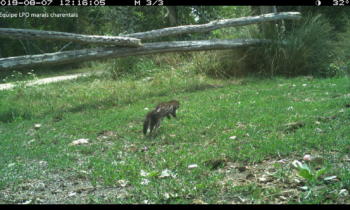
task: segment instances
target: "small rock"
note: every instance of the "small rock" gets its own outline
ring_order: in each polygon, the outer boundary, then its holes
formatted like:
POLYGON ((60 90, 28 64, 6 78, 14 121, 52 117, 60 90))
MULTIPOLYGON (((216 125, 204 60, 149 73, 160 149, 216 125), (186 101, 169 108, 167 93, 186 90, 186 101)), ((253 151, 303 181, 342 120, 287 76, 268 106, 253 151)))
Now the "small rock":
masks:
POLYGON ((346 189, 342 189, 342 191, 341 189, 338 195, 339 198, 344 198, 348 196, 348 191, 346 189))
POLYGON ((279 198, 284 201, 288 199, 287 198, 283 196, 280 196, 279 198))
POLYGON ((33 202, 33 200, 31 199, 29 200, 28 200, 21 204, 26 204, 24 205, 28 204, 32 204, 33 202))
POLYGON ((266 183, 267 181, 267 179, 265 178, 260 178, 259 181, 261 183, 266 183))
POLYGON ((76 195, 76 193, 74 192, 70 192, 68 195, 68 197, 71 197, 76 195))
POLYGON ((123 180, 119 180, 118 182, 121 187, 125 187, 127 185, 128 181, 123 180))
POLYGON ((44 183, 40 183, 36 186, 36 190, 39 191, 44 191, 45 189, 45 184, 44 183))
POLYGON ((300 161, 296 160, 292 161, 289 165, 291 168, 298 169, 298 165, 301 167, 303 165, 300 161))
POLYGON ((73 143, 68 144, 68 146, 72 146, 80 144, 88 144, 88 139, 80 139, 78 140, 71 142, 73 143))
POLYGON ((193 164, 188 166, 189 169, 198 167, 198 165, 197 164, 193 164))

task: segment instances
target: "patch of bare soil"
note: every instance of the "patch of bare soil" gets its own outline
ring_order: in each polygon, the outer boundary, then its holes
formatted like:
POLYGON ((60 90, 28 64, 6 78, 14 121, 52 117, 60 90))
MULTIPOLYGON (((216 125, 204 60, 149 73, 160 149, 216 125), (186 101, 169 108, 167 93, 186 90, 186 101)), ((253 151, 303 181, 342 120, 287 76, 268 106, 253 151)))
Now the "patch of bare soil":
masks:
MULTIPOLYGON (((255 201, 253 202, 244 196, 239 196, 237 195, 226 199, 225 203, 232 204, 247 204, 256 203, 256 200, 260 200, 259 203, 273 203, 277 204, 298 203, 310 196, 318 196, 323 198, 322 203, 350 204, 350 196, 346 194, 343 196, 335 189, 334 185, 341 180, 337 178, 316 186, 307 185, 306 180, 299 175, 299 170, 290 166, 292 161, 294 160, 270 158, 268 157, 261 163, 250 166, 229 162, 224 163, 225 167, 219 170, 220 172, 225 174, 225 178, 218 183, 222 186, 222 194, 224 198, 225 192, 228 192, 228 188, 234 187, 254 185, 253 189, 246 194, 255 197, 255 201), (309 186, 309 190, 303 190, 301 187, 307 186, 309 186)), ((320 166, 315 166, 315 171, 321 168, 320 166)), ((327 176, 322 176, 317 180, 321 180, 327 176)), ((303 158, 296 159, 301 162, 303 158)), ((347 167, 343 165, 338 167, 347 167)), ((349 189, 345 189, 347 192, 349 189)), ((194 199, 198 201, 198 198, 194 199)))
POLYGON ((91 182, 87 176, 87 172, 81 171, 76 172, 71 172, 75 175, 67 175, 69 173, 53 172, 48 176, 52 179, 30 180, 26 180, 20 185, 14 189, 10 187, 1 191, 0 198, 0 203, 15 204, 60 204, 77 203, 82 204, 95 203, 89 198, 98 198, 103 199, 103 203, 107 202, 108 204, 110 198, 123 197, 128 196, 127 187, 120 187, 92 186, 91 182))

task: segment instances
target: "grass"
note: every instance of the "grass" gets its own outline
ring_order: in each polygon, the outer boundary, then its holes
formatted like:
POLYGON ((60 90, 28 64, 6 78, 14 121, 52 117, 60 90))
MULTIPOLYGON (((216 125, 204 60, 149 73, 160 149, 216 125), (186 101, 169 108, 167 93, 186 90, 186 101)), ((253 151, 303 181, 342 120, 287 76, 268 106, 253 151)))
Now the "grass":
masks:
MULTIPOLYGON (((350 177, 348 162, 350 151, 349 110, 350 106, 349 81, 340 71, 340 67, 345 66, 346 39, 339 42, 336 50, 331 40, 334 35, 326 20, 316 16, 288 32, 265 34, 267 38, 274 40, 289 40, 293 45, 281 46, 279 42, 240 50, 180 53, 120 58, 103 62, 88 62, 96 70, 107 69, 104 73, 43 85, 36 84, 28 85, 31 79, 90 71, 89 65, 78 70, 54 68, 39 69, 29 72, 5 72, 0 74, 1 83, 14 82, 15 88, 7 90, 0 90, 0 165, 0 203, 93 203, 202 204, 273 203, 300 204, 349 203, 350 177), (176 99, 181 103, 177 115, 179 119, 164 119, 154 139, 145 138, 142 133, 142 124, 147 112, 159 103, 176 99), (301 174, 291 163, 295 160, 302 161, 305 154, 323 157, 323 163, 309 166, 308 173, 301 174), (301 77, 287 79, 276 75, 311 75, 336 76, 332 78, 301 77), (72 145, 73 141, 86 139, 88 144, 72 145), (325 169, 326 173, 316 177, 315 172, 325 169), (269 77, 248 76, 252 72, 269 77), (206 75, 216 76, 222 79, 213 79, 206 75), (238 76, 234 80, 230 75, 238 76)), ((244 38, 260 37, 257 25, 240 29, 244 38)))
POLYGON ((0 171, 0 203, 21 203, 29 200, 34 203, 138 203, 170 203, 174 204, 205 203, 329 203, 349 202, 349 198, 339 202, 337 194, 341 189, 350 190, 350 178, 349 169, 344 160, 349 151, 350 134, 349 127, 349 82, 347 77, 308 80, 303 77, 288 79, 277 77, 262 79, 252 77, 232 80, 215 80, 200 74, 194 75, 180 68, 169 70, 154 70, 148 79, 121 79, 114 81, 106 74, 90 76, 46 85, 18 86, 11 90, 1 90, 0 137, 1 166, 0 171), (323 155, 325 165, 333 165, 325 176, 336 175, 337 181, 328 183, 320 180, 315 184, 326 187, 323 191, 304 192, 298 188, 308 183, 292 184, 294 178, 303 179, 285 163, 275 164, 279 159, 302 160, 303 154, 323 155), (152 109, 157 103, 176 99, 180 101, 177 120, 164 119, 155 139, 143 138, 142 123, 147 112, 146 108, 152 109), (260 183, 257 178, 265 176, 267 171, 275 175, 271 182, 260 183), (285 185, 297 192, 296 197, 281 194, 285 185), (69 146, 70 142, 83 138, 88 140, 89 144, 69 146), (39 182, 46 186, 43 192, 36 187, 39 182), (289 126, 288 123, 302 123, 300 127, 289 126), (31 190, 35 193, 30 196, 22 192, 31 190), (241 166, 248 167, 247 171, 239 171, 241 166), (34 128, 35 123, 42 126, 38 129, 34 128), (189 168, 194 163, 197 167, 189 168))

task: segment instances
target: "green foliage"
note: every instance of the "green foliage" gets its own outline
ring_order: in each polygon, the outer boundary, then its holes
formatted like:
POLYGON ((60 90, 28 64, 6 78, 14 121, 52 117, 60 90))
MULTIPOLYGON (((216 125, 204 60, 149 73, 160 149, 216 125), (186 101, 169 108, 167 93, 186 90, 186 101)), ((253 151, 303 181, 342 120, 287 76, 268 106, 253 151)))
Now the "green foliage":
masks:
POLYGON ((315 173, 313 173, 311 169, 305 164, 304 164, 301 166, 297 165, 300 172, 300 174, 299 175, 306 179, 309 183, 314 183, 318 178, 321 175, 327 171, 332 167, 328 166, 319 170, 315 173))
MULTIPOLYGON (((345 6, 327 6, 323 7, 307 6, 279 6, 278 9, 281 12, 285 12, 296 11, 300 12, 302 17, 303 17, 300 21, 301 26, 305 20, 306 21, 310 18, 317 15, 318 14, 320 14, 327 19, 329 19, 329 24, 336 30, 334 31, 338 33, 340 32, 344 32, 350 23, 350 18, 349 16, 350 12, 350 8, 345 6)), ((289 21, 287 19, 287 32, 291 28, 295 21, 289 21)))
POLYGON ((37 80, 36 74, 32 73, 34 72, 34 70, 30 71, 25 74, 28 74, 23 76, 23 73, 14 70, 11 75, 10 77, 7 77, 4 79, 3 80, 4 83, 12 83, 15 87, 22 88, 26 86, 27 84, 36 80, 37 80))
MULTIPOLYGON (((81 33, 93 35, 101 35, 100 33, 105 27, 106 20, 104 15, 101 14, 106 11, 102 8, 94 7, 24 7, 1 7, 0 12, 4 13, 21 14, 26 11, 30 16, 27 18, 22 17, 18 18, 4 18, 0 23, 0 28, 9 28, 28 29, 52 31, 76 33, 81 33), (71 17, 52 17, 46 18, 32 17, 32 15, 39 15, 44 14, 50 15, 55 14, 77 14, 77 18, 71 17)), ((18 39, 8 39, 0 38, 0 46, 4 57, 18 56, 23 55, 30 55, 48 53, 57 52, 61 50, 65 51, 70 50, 77 50, 91 47, 91 45, 76 44, 71 44, 61 41, 50 41, 18 39)))
POLYGON ((320 72, 324 75, 338 77, 343 77, 347 75, 343 68, 346 67, 349 69, 350 63, 349 61, 348 64, 344 66, 339 66, 339 64, 334 63, 330 63, 329 66, 326 66, 321 69, 320 72))
POLYGON ((337 76, 343 76, 342 70, 338 67, 347 67, 348 71, 350 71, 350 24, 348 24, 345 32, 341 33, 338 34, 336 41, 333 42, 334 48, 335 48, 335 52, 331 54, 334 64, 329 68, 333 68, 337 76))
POLYGON ((239 18, 249 16, 248 14, 251 12, 250 9, 250 7, 246 6, 223 6, 221 9, 221 10, 219 18, 222 19, 239 18))
POLYGON ((332 29, 325 19, 318 15, 310 18, 301 25, 296 25, 287 33, 280 32, 276 29, 267 30, 264 35, 252 27, 248 27, 252 37, 256 38, 273 40, 269 43, 265 43, 258 47, 251 47, 248 52, 256 59, 252 62, 258 66, 258 73, 266 75, 272 75, 295 76, 303 75, 328 76, 332 73, 323 67, 331 62, 330 54, 334 51, 331 46, 331 41, 334 36, 331 30, 332 29), (285 40, 288 44, 282 44, 285 40))

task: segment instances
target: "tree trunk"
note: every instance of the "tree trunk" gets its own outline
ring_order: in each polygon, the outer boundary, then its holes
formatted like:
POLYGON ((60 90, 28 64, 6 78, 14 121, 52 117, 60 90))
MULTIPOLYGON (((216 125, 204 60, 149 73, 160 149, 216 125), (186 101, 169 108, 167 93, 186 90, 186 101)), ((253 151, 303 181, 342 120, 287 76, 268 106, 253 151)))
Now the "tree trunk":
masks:
POLYGON ((176 7, 174 6, 166 6, 166 8, 167 8, 169 12, 170 26, 173 27, 177 26, 178 20, 176 7))
MULTIPOLYGON (((269 30, 275 30, 275 27, 274 27, 276 23, 275 21, 271 22, 263 22, 262 25, 262 32, 265 34, 267 34, 269 30)), ((276 14, 277 13, 276 8, 275 6, 260 6, 261 13, 262 15, 265 14, 272 13, 276 14)))

